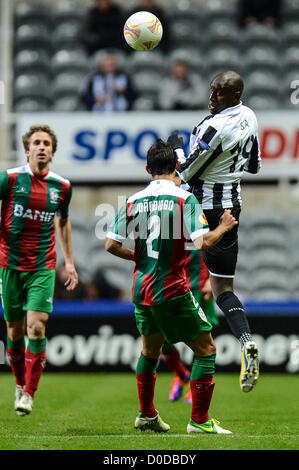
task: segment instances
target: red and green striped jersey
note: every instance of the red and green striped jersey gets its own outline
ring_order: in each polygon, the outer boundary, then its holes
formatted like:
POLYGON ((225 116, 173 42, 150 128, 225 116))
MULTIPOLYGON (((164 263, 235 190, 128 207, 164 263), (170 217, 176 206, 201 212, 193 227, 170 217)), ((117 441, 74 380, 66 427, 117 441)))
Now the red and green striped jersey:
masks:
POLYGON ((2 199, 0 234, 0 267, 24 271, 32 271, 56 268, 56 248, 54 218, 56 211, 64 218, 68 216, 68 206, 70 202, 72 191, 70 182, 51 171, 41 175, 35 174, 31 171, 29 164, 21 167, 7 170, 0 174, 0 199, 2 199))
POLYGON ((133 302, 137 304, 152 305, 163 303, 172 298, 186 293, 189 289, 186 279, 185 268, 186 257, 185 242, 189 239, 194 240, 209 230, 200 205, 194 195, 176 186, 174 182, 162 179, 153 181, 143 190, 131 196, 126 203, 118 213, 112 225, 107 237, 123 243, 129 235, 135 237, 135 266, 133 284, 133 302))
POLYGON ((185 268, 186 274, 187 284, 189 288, 193 293, 193 294, 197 294, 201 292, 206 282, 209 277, 209 272, 207 267, 204 261, 202 251, 196 249, 192 242, 187 244, 186 251, 186 263, 185 268))

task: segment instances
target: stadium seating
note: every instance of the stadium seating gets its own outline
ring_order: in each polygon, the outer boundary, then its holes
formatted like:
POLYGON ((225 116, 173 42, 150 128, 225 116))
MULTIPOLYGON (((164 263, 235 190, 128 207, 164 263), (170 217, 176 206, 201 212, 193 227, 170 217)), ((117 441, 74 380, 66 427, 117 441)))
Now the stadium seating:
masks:
POLYGON ((79 94, 79 90, 83 80, 85 78, 85 74, 81 72, 62 72, 56 76, 53 80, 52 90, 56 100, 58 98, 76 94, 79 94))
POLYGON ((281 106, 281 100, 277 97, 263 93, 261 94, 253 94, 249 96, 246 100, 246 104, 253 109, 257 111, 276 110, 281 106))
POLYGON ((247 75, 246 86, 246 92, 250 95, 261 94, 274 95, 274 96, 278 94, 280 89, 280 81, 278 77, 273 73, 269 71, 261 71, 257 69, 247 75))
POLYGON ((299 48, 294 46, 291 46, 284 51, 284 54, 282 62, 284 67, 284 70, 286 70, 289 72, 292 70, 298 70, 299 58, 299 48))
POLYGON ((282 15, 283 21, 294 21, 299 20, 299 4, 298 0, 284 0, 282 3, 282 15))
POLYGON ((24 24, 41 24, 46 25, 50 22, 51 18, 51 12, 50 5, 46 3, 42 3, 37 1, 32 1, 30 2, 26 1, 16 3, 14 14, 14 19, 16 27, 20 26, 24 24))
POLYGON ((57 25, 63 23, 67 22, 71 22, 76 23, 80 25, 82 23, 82 19, 86 11, 86 6, 84 2, 78 2, 71 0, 60 0, 55 6, 55 8, 53 8, 52 15, 53 24, 57 25))
POLYGON ((14 71, 16 76, 21 74, 30 72, 33 73, 37 73, 44 72, 48 70, 48 73, 50 73, 49 64, 50 59, 50 55, 47 50, 37 49, 22 49, 17 54, 15 58, 15 64, 14 71))
POLYGON ((51 109, 52 111, 61 112, 66 112, 81 111, 85 110, 83 107, 80 99, 77 92, 73 93, 68 93, 68 96, 63 96, 59 97, 54 100, 53 105, 51 109))
POLYGON ((134 111, 151 111, 155 109, 156 99, 156 95, 154 94, 155 95, 142 96, 138 98, 134 101, 133 108, 134 111))
POLYGON ((227 20, 227 19, 224 20, 218 19, 211 22, 208 27, 204 36, 204 41, 205 47, 209 48, 213 47, 214 48, 217 44, 221 47, 225 46, 225 45, 237 48, 239 49, 240 45, 240 38, 238 29, 235 22, 231 19, 227 20))
MULTIPOLYGON (((160 68, 160 72, 169 73, 169 65, 173 59, 181 54, 191 64, 191 68, 207 80, 224 68, 234 69, 243 75, 246 85, 246 92, 244 98, 248 104, 258 110, 274 109, 278 107, 287 109, 295 106, 289 100, 290 90, 286 75, 293 71, 297 73, 299 60, 299 31, 298 27, 299 5, 297 0, 284 0, 283 5, 281 28, 274 29, 260 24, 240 31, 237 22, 237 2, 233 0, 210 0, 201 4, 200 9, 197 2, 186 0, 180 0, 173 5, 164 7, 170 26, 170 50, 166 57, 158 48, 153 53, 143 54, 127 54, 122 51, 116 50, 122 68, 133 74, 139 66, 138 72, 143 72, 149 65, 148 57, 153 58, 152 70, 160 68), (273 73, 274 78, 261 83, 262 88, 256 83, 252 85, 252 77, 247 78, 253 71, 273 73), (282 91, 281 96, 273 93, 275 77, 282 76, 281 87, 282 91), (142 57, 139 64, 136 56, 142 57)), ((103 51, 99 51, 87 59, 85 51, 79 39, 79 32, 83 17, 88 6, 83 0, 64 0, 53 3, 48 0, 41 2, 33 1, 17 1, 14 13, 15 30, 14 35, 15 65, 15 76, 25 73, 40 73, 42 68, 53 76, 64 71, 86 72, 97 66, 103 51), (77 60, 70 58, 76 54, 77 60)), ((148 81, 143 86, 139 76, 136 80, 141 94, 133 109, 151 110, 151 105, 148 95, 150 87, 148 81)), ((71 109, 69 100, 61 101, 61 96, 57 96, 58 101, 55 106, 56 95, 52 92, 54 109, 71 109)), ((18 106, 27 108, 32 103, 34 109, 38 108, 36 102, 29 100, 18 106)), ((57 85, 53 82, 49 82, 49 86, 54 90, 57 85)))
POLYGON ((260 300, 286 300, 291 298, 293 294, 292 288, 290 284, 289 277, 283 273, 279 273, 279 276, 276 269, 265 269, 264 270, 254 274, 251 280, 251 291, 253 294, 255 299, 260 300))
POLYGON ((236 2, 234 2, 227 0, 224 2, 221 0, 210 0, 204 5, 206 6, 205 17, 207 22, 210 23, 214 19, 219 19, 224 21, 236 18, 237 10, 237 6, 236 2))
POLYGON ((60 23, 55 27, 52 38, 52 47, 54 51, 59 51, 60 49, 69 48, 75 51, 79 48, 79 51, 82 46, 79 40, 79 29, 80 25, 76 22, 70 21, 60 23))
POLYGON ((39 23, 35 24, 23 24, 18 27, 15 33, 15 39, 14 43, 15 47, 15 51, 18 52, 25 48, 39 49, 46 50, 50 51, 51 47, 51 42, 50 35, 48 31, 47 26, 39 23))
POLYGON ((90 67, 89 61, 85 52, 77 51, 78 50, 61 49, 53 55, 51 62, 51 71, 53 76, 63 72, 67 72, 78 71, 85 75, 89 73, 90 67))
POLYGON ((50 106, 52 98, 49 84, 49 80, 46 74, 37 74, 29 73, 27 74, 22 74, 16 77, 14 84, 14 102, 16 103, 20 100, 26 98, 41 98, 48 101, 50 106))
POLYGON ((293 46, 298 47, 299 41, 299 39, 298 22, 293 21, 289 22, 288 22, 282 27, 281 36, 282 43, 284 48, 287 48, 293 46))
POLYGON ((243 47, 247 48, 255 46, 267 46, 271 48, 279 48, 281 41, 281 35, 278 35, 276 31, 272 27, 260 24, 256 24, 247 28, 244 32, 242 36, 241 42, 243 47))
POLYGON ((178 17, 182 20, 188 20, 192 21, 193 20, 197 21, 197 25, 202 24, 202 20, 204 13, 204 9, 199 9, 198 7, 188 0, 179 0, 167 10, 167 15, 170 22, 175 21, 178 17))
POLYGON ((280 63, 278 51, 268 46, 251 46, 246 50, 246 55, 243 59, 248 71, 260 68, 259 69, 267 70, 271 72, 276 72, 278 68, 278 64, 280 63))
POLYGON ((167 62, 166 62, 163 54, 155 51, 151 51, 146 54, 141 54, 137 52, 133 52, 129 57, 127 61, 127 72, 134 73, 138 71, 156 71, 160 73, 166 72, 167 68, 167 62))
POLYGON ((287 250, 286 243, 288 240, 288 234, 287 230, 284 231, 271 228, 272 227, 261 227, 257 230, 253 230, 247 240, 247 248, 254 251, 260 248, 264 249, 265 246, 268 249, 276 250, 283 253, 287 250))
POLYGON ((139 93, 146 95, 150 94, 155 95, 158 91, 161 80, 163 75, 158 71, 140 71, 135 73, 132 78, 134 85, 139 93))
POLYGON ((16 100, 14 108, 16 112, 22 113, 23 112, 40 112, 47 111, 51 108, 51 104, 49 99, 47 97, 31 98, 26 96, 25 98, 21 98, 16 100))
POLYGON ((182 47, 198 47, 199 49, 202 39, 202 35, 199 29, 198 30, 198 25, 195 19, 189 20, 191 19, 176 19, 170 23, 170 29, 171 39, 173 47, 179 46, 182 47))
POLYGON ((211 49, 206 62, 209 73, 211 77, 224 70, 225 69, 231 70, 235 70, 240 73, 242 73, 241 57, 238 51, 232 47, 219 46, 219 47, 211 49))

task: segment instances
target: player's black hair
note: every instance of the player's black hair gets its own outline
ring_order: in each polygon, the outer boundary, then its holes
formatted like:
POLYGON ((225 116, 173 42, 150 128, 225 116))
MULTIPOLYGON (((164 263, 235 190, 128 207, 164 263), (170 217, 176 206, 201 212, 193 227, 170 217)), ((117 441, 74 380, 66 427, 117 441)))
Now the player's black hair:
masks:
POLYGON ((152 176, 160 175, 165 174, 170 174, 174 172, 176 167, 177 156, 171 144, 162 140, 163 139, 158 139, 149 149, 147 155, 147 165, 149 169, 152 176))

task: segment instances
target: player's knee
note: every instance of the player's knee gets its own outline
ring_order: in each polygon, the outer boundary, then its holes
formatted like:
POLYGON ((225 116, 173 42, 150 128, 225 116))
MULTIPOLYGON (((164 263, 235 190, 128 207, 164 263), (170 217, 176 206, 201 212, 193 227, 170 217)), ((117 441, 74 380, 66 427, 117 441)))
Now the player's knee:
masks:
POLYGON ((7 335, 10 340, 14 342, 19 340, 23 338, 25 334, 25 325, 23 324, 16 324, 18 325, 11 326, 7 325, 7 335))
POLYGON ((210 342, 212 343, 201 344, 200 343, 194 352, 195 355, 209 355, 216 354, 216 346, 214 342, 210 342))
POLYGON ((207 334, 201 334, 197 339, 195 342, 189 344, 189 345, 193 351, 196 356, 217 354, 216 353, 216 345, 211 335, 212 334, 205 335, 207 334))
POLYGON ((29 323, 27 326, 27 328, 28 336, 32 338, 41 338, 45 336, 45 324, 41 321, 34 321, 36 322, 29 323))
POLYGON ((143 346, 142 353, 143 356, 149 359, 157 359, 160 357, 161 351, 162 348, 160 348, 156 346, 146 345, 148 346, 143 346))
POLYGON ((9 339, 13 342, 17 341, 23 338, 24 336, 24 330, 21 328, 14 328, 7 330, 7 335, 9 339))

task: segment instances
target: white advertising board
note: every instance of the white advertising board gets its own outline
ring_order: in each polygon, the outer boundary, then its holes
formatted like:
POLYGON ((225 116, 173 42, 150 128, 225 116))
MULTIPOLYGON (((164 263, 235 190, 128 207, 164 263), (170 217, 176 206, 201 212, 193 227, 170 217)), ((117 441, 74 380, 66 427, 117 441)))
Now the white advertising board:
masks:
MULTIPOLYGON (((16 135, 18 164, 22 164, 26 159, 22 143, 22 135, 34 124, 48 124, 56 132, 58 139, 58 148, 53 161, 53 170, 75 182, 133 182, 148 181, 148 176, 145 171, 146 154, 149 147, 157 138, 167 139, 171 132, 177 128, 184 139, 186 153, 188 146, 189 136, 194 126, 208 114, 205 110, 200 112, 147 112, 111 113, 107 114, 79 112, 75 113, 20 113, 17 117, 16 135)), ((257 117, 259 125, 259 134, 263 163, 263 170, 257 175, 244 174, 245 179, 299 178, 299 120, 297 111, 270 111, 257 113, 257 117)))

